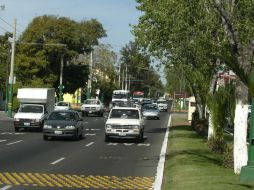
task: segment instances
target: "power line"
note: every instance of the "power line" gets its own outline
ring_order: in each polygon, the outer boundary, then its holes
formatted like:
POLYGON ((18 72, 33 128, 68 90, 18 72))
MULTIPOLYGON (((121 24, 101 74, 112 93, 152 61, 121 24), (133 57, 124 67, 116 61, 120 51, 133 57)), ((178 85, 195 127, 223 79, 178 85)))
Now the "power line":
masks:
POLYGON ((11 32, 4 28, 0 26, 0 28, 6 32, 12 33, 11 32))
MULTIPOLYGON (((7 21, 0 17, 0 21, 1 20, 6 24, 13 29, 14 29, 14 26, 11 24, 7 22, 7 21)), ((21 34, 23 32, 20 32, 20 31, 16 29, 17 32, 21 34)))

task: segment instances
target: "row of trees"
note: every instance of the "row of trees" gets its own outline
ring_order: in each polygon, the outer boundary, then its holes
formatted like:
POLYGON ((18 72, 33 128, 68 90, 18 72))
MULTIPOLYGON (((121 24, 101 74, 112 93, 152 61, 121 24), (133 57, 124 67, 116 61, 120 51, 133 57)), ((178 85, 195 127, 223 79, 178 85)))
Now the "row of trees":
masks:
MULTIPOLYGON (((161 89, 161 83, 158 74, 154 71, 150 71, 147 75, 148 83, 138 73, 135 67, 143 68, 150 68, 150 59, 141 53, 133 43, 128 44, 121 51, 122 57, 120 61, 121 67, 121 71, 119 74, 116 68, 119 58, 116 53, 112 51, 111 45, 99 44, 99 39, 106 37, 106 32, 101 23, 94 19, 77 22, 66 17, 52 16, 45 15, 34 18, 23 33, 19 37, 16 43, 15 66, 16 85, 14 87, 14 97, 18 87, 51 87, 58 89, 60 81, 60 75, 61 59, 64 63, 63 76, 64 93, 74 93, 77 89, 82 88, 83 99, 85 99, 87 82, 90 70, 93 74, 92 95, 95 95, 95 90, 100 89, 101 94, 106 102, 110 101, 113 89, 119 89, 118 81, 118 77, 124 69, 124 65, 128 65, 129 70, 128 74, 134 77, 138 80, 142 78, 142 82, 139 87, 142 90, 152 88, 157 89, 161 89), (93 68, 89 68, 91 51, 93 54, 93 68)), ((8 83, 10 55, 10 44, 9 39, 13 35, 7 32, 6 34, 0 37, 1 46, 0 47, 0 91, 6 93, 6 84, 8 83)), ((14 98, 14 107, 18 107, 18 102, 14 98)), ((132 80, 132 86, 134 87, 132 80)))
MULTIPOLYGON (((234 119, 234 169, 235 173, 239 173, 242 166, 246 165, 247 161, 247 148, 246 143, 248 104, 248 93, 252 96, 254 95, 253 64, 254 36, 254 24, 253 20, 254 16, 253 11, 254 5, 251 1, 245 0, 238 1, 204 0, 195 1, 175 0, 136 0, 139 4, 138 9, 144 12, 144 15, 140 17, 138 26, 134 26, 133 31, 139 44, 151 55, 160 59, 162 63, 166 65, 168 78, 172 78, 172 70, 176 76, 184 75, 185 85, 195 95, 200 120, 204 120, 206 115, 205 109, 207 105, 211 118, 215 118, 223 115, 222 110, 218 109, 220 100, 235 97, 235 106, 234 119), (228 93, 228 98, 223 98, 219 95, 221 92, 215 90, 218 70, 233 70, 237 77, 235 85, 235 94, 228 93), (213 105, 218 104, 217 108, 213 105)), ((209 125, 209 137, 214 136, 220 136, 223 127, 221 123, 211 119, 209 125), (213 130, 221 128, 221 130, 213 130)), ((173 88, 169 84, 168 88, 173 88)))

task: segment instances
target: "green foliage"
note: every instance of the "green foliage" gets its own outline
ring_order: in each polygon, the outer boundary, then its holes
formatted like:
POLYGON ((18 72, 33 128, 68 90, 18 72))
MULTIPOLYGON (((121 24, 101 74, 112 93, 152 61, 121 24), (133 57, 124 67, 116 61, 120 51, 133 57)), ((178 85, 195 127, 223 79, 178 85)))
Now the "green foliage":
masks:
POLYGON ((121 54, 122 54, 121 61, 121 74, 126 68, 126 64, 128 69, 128 73, 131 77, 131 91, 144 91, 146 96, 156 97, 157 92, 164 92, 164 88, 160 79, 159 75, 151 65, 152 60, 151 62, 150 56, 146 55, 147 54, 142 53, 141 48, 134 42, 130 42, 130 43, 123 48, 122 47, 121 54))
POLYGON ((233 148, 233 145, 231 144, 227 144, 227 145, 223 153, 223 163, 224 167, 229 168, 233 168, 234 164, 233 148))
POLYGON ((57 89, 59 82, 61 60, 63 56, 64 67, 63 84, 65 87, 65 92, 72 93, 77 89, 85 86, 85 81, 87 81, 89 72, 87 67, 76 62, 78 55, 92 50, 92 45, 96 45, 98 43, 98 39, 106 36, 105 31, 102 26, 97 20, 93 19, 86 21, 77 22, 65 17, 49 16, 43 15, 45 16, 35 17, 21 36, 17 44, 16 68, 17 72, 17 80, 21 81, 22 85, 27 85, 31 87, 53 87, 57 89))
POLYGON ((224 128, 225 126, 226 128, 227 119, 229 116, 232 122, 234 117, 235 102, 235 98, 234 94, 235 88, 233 84, 228 84, 224 87, 220 87, 213 95, 209 94, 207 98, 207 104, 212 114, 212 121, 214 129, 215 134, 214 135, 219 138, 223 138, 224 128))
POLYGON ((220 154, 224 153, 224 150, 225 152, 227 146, 226 143, 223 138, 214 136, 213 136, 208 140, 207 144, 209 149, 214 152, 220 154))

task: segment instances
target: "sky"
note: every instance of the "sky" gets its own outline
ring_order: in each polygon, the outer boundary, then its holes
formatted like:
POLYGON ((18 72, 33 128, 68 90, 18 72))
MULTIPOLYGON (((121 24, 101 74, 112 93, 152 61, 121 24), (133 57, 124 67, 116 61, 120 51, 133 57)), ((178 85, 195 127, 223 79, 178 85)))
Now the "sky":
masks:
POLYGON ((131 33, 131 25, 138 24, 138 20, 142 13, 136 9, 137 4, 135 0, 0 0, 0 30, 0 35, 8 31, 12 32, 13 28, 9 25, 13 25, 14 19, 17 18, 17 35, 21 34, 28 25, 35 17, 43 15, 54 15, 67 17, 76 21, 87 20, 94 18, 98 20, 103 26, 107 33, 107 37, 101 39, 100 43, 110 44, 118 55, 121 49, 121 48, 128 44, 129 41, 133 41, 134 37, 131 33), (4 9, 1 9, 3 7, 4 5, 4 9))

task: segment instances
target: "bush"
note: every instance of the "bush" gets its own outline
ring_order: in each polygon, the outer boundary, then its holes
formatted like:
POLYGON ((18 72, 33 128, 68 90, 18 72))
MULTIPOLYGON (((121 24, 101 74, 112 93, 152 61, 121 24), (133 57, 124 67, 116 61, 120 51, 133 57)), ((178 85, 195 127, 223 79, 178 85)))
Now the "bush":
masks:
POLYGON ((227 168, 233 168, 234 166, 233 150, 233 145, 231 144, 229 145, 227 145, 223 154, 223 166, 227 168))
POLYGON ((213 136, 208 140, 208 148, 212 151, 216 153, 221 154, 225 152, 227 146, 226 143, 223 138, 220 138, 213 136))
POLYGON ((203 136, 206 136, 207 135, 208 127, 208 121, 206 119, 202 120, 199 119, 199 116, 197 111, 193 113, 192 116, 192 120, 191 125, 195 130, 197 133, 203 136))

